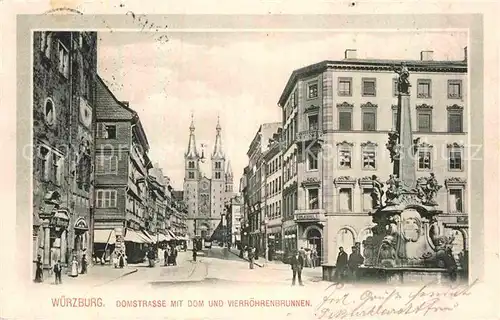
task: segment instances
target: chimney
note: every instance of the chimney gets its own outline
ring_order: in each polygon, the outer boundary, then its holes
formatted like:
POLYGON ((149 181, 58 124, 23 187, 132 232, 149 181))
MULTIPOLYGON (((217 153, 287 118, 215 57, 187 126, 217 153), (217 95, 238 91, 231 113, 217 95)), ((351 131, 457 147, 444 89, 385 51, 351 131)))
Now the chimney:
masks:
POLYGON ((357 50, 355 49, 346 49, 345 52, 345 59, 357 59, 357 50))
POLYGON ((420 55, 421 57, 421 61, 432 61, 433 59, 433 51, 421 51, 420 55))
POLYGON ((129 106, 129 101, 121 101, 121 102, 124 106, 128 108, 129 106))
POLYGON ((464 47, 464 61, 468 61, 468 51, 467 47, 468 46, 464 47))

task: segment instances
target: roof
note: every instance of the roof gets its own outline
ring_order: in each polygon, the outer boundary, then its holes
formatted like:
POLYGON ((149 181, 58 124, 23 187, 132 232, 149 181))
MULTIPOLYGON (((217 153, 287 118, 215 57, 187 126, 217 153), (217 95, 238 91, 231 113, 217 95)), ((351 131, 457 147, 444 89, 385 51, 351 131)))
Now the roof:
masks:
POLYGON ((256 147, 260 142, 261 148, 260 152, 267 147, 269 138, 272 138, 273 134, 277 132, 278 128, 280 128, 282 124, 281 122, 273 122, 271 123, 267 123, 261 124, 252 141, 247 152, 247 156, 251 156, 254 152, 256 147))
POLYGON ((96 119, 101 121, 106 120, 116 120, 131 121, 136 114, 136 112, 127 106, 117 99, 104 82, 102 78, 97 75, 97 80, 96 109, 96 119))
POLYGON ((303 77, 322 72, 327 69, 352 70, 363 70, 392 71, 395 66, 404 62, 410 71, 417 72, 467 72, 467 61, 447 61, 409 60, 368 59, 345 59, 343 60, 327 60, 298 69, 293 71, 277 104, 282 107, 285 103, 297 80, 303 77))

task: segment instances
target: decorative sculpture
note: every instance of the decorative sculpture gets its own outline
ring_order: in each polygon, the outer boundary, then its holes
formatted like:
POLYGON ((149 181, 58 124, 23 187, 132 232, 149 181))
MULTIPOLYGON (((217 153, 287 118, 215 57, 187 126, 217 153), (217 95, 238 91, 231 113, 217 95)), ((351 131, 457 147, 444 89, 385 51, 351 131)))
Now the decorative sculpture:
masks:
POLYGON ((383 267, 395 267, 396 265, 396 261, 397 257, 396 255, 396 251, 394 247, 394 238, 391 236, 386 236, 382 241, 382 243, 379 251, 378 260, 378 264, 383 267))
POLYGON ((396 204, 398 198, 399 198, 403 191, 403 186, 401 185, 401 181, 398 179, 396 175, 391 174, 389 180, 385 183, 389 186, 386 192, 386 205, 391 205, 396 204))
POLYGON ((373 208, 380 208, 382 205, 382 197, 384 193, 383 188, 383 184, 376 175, 372 175, 372 182, 373 188, 371 194, 372 201, 373 205, 373 208))
POLYGON ((437 203, 435 199, 438 191, 442 188, 442 186, 438 184, 437 180, 435 177, 434 173, 430 173, 430 176, 427 181, 426 190, 426 198, 427 196, 426 203, 429 205, 437 205, 437 203))
POLYGON ((400 146, 398 142, 399 137, 399 133, 397 132, 391 132, 387 135, 389 135, 388 141, 386 144, 386 148, 389 150, 391 162, 393 162, 398 159, 399 159, 399 156, 400 146))
POLYGON ((395 68, 394 69, 395 72, 399 75, 398 82, 398 92, 404 94, 409 94, 409 89, 411 85, 409 81, 409 71, 404 62, 402 62, 400 67, 399 69, 395 68))
POLYGON ((368 266, 374 264, 373 257, 374 259, 374 250, 373 237, 369 236, 362 242, 363 246, 363 255, 365 259, 364 264, 368 266))

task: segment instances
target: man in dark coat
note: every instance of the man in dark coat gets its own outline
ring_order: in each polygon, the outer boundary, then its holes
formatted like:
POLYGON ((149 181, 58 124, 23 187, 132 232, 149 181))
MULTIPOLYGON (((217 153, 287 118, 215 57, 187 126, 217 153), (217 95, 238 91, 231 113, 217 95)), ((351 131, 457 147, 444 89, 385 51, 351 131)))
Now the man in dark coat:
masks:
POLYGON ((193 247, 192 253, 193 261, 196 262, 197 255, 197 251, 196 247, 193 247))
POLYGON ((348 258, 347 254, 343 249, 343 247, 339 247, 339 252, 336 263, 336 267, 334 275, 334 281, 338 282, 342 282, 345 278, 346 268, 347 268, 348 258))
POLYGON ((364 259, 362 255, 358 252, 358 248, 355 246, 352 247, 352 252, 349 258, 348 264, 351 275, 351 278, 353 282, 357 281, 359 276, 358 274, 359 266, 360 266, 364 263, 364 259))
POLYGON ((296 277, 298 277, 299 285, 303 286, 301 274, 304 266, 304 259, 302 255, 300 255, 298 251, 295 251, 295 254, 291 257, 290 262, 293 274, 292 283, 292 285, 295 285, 296 277))

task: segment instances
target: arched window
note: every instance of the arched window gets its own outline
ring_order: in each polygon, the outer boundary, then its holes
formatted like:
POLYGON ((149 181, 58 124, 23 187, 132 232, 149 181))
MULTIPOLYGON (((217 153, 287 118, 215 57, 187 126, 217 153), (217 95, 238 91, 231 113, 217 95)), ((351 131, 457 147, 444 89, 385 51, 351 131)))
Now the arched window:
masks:
POLYGON ((50 126, 54 125, 56 120, 56 115, 55 106, 53 101, 51 98, 47 98, 45 102, 44 109, 44 114, 45 122, 50 126))
POLYGON ((355 242, 355 236, 352 230, 351 230, 347 228, 341 228, 338 233, 337 236, 337 248, 335 248, 337 253, 338 253, 338 249, 339 247, 343 247, 344 251, 349 254, 351 253, 351 248, 354 246, 355 242))

